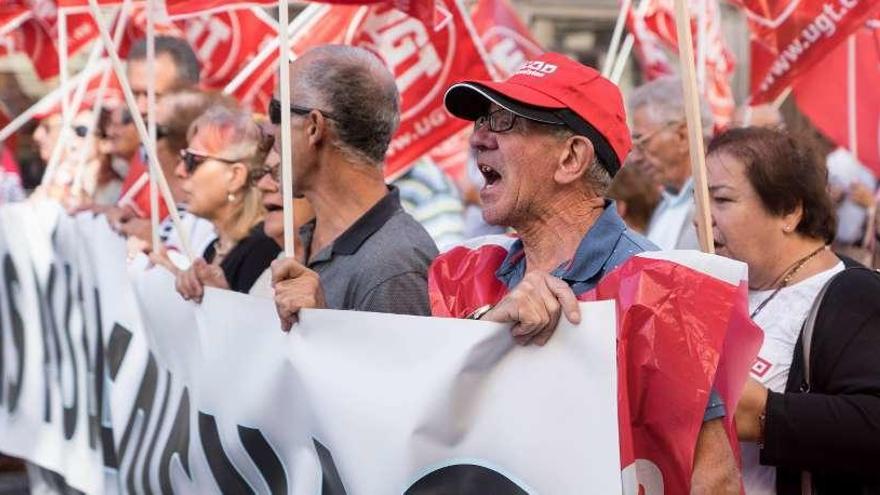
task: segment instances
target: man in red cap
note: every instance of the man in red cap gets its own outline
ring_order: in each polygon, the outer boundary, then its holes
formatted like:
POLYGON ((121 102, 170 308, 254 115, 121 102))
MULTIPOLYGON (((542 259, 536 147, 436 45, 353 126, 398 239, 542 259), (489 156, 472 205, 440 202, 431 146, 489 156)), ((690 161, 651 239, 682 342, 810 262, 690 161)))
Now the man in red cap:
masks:
MULTIPOLYGON (((517 237, 478 239, 465 246, 448 251, 436 259, 428 276, 433 315, 512 323, 512 335, 519 344, 545 344, 551 336, 562 314, 574 324, 580 320, 578 298, 598 284, 606 275, 634 255, 656 247, 640 235, 628 229, 605 194, 630 149, 631 141, 620 89, 595 71, 559 54, 548 53, 521 66, 506 82, 478 81, 456 83, 446 92, 445 103, 452 115, 475 122, 470 144, 485 182, 480 192, 486 222, 513 228, 517 237)), ((738 469, 722 421, 726 411, 719 395, 711 392, 696 443, 686 448, 694 456, 681 462, 690 470, 690 493, 739 493, 738 469)), ((649 484, 638 467, 638 480, 649 494, 649 484)), ((664 471, 658 483, 663 486, 664 471)))

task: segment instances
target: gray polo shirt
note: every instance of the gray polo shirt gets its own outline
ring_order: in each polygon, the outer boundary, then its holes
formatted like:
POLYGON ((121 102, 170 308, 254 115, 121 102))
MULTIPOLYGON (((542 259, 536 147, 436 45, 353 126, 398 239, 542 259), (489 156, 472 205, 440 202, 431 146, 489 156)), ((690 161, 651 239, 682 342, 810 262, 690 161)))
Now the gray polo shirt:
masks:
POLYGON ((331 244, 312 256, 308 249, 315 227, 314 220, 300 228, 301 239, 306 249, 307 267, 319 273, 328 309, 336 309, 418 315, 430 315, 427 285, 427 270, 438 252, 433 240, 421 225, 401 208, 398 189, 390 187, 388 193, 331 244))

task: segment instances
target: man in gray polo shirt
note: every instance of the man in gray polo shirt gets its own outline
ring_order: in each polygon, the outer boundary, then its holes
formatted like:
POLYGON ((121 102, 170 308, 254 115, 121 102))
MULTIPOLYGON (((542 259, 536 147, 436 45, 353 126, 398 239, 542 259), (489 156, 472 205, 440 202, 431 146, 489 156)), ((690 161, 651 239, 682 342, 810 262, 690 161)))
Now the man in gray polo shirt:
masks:
POLYGON ((291 111, 291 137, 293 152, 294 196, 307 198, 315 211, 315 219, 300 230, 304 253, 298 253, 299 260, 286 259, 274 261, 272 269, 276 305, 284 330, 289 330, 300 309, 317 307, 418 315, 430 315, 427 292, 427 270, 437 251, 432 239, 419 223, 402 210, 397 189, 386 187, 382 170, 385 153, 399 122, 398 94, 394 77, 376 56, 363 49, 338 45, 327 45, 312 49, 291 64, 291 108, 283 110, 274 98, 269 110, 271 122, 278 127, 282 111, 291 111))

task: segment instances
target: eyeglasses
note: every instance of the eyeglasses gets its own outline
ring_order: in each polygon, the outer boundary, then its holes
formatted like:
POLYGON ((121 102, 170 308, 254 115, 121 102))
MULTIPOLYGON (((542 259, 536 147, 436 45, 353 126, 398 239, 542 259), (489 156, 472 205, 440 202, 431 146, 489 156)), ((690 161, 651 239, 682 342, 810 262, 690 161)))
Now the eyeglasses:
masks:
POLYGON ((78 126, 73 127, 73 130, 76 135, 81 138, 85 138, 89 133, 89 128, 84 125, 80 125, 78 126))
MULTIPOLYGON (((280 125, 281 121, 281 105, 279 100, 274 98, 269 102, 268 113, 270 121, 273 125, 280 125)), ((290 107, 290 113, 297 115, 306 115, 313 111, 317 111, 327 118, 334 120, 338 120, 333 114, 316 108, 309 108, 291 104, 290 107)))
POLYGON ((503 108, 499 108, 487 114, 476 119, 474 123, 474 130, 475 132, 486 125, 488 123, 489 131, 497 133, 502 133, 510 131, 514 126, 518 116, 508 110, 503 108))
POLYGON ((156 125, 156 141, 170 137, 171 132, 169 127, 164 125, 156 125))
POLYGON ((122 110, 120 117, 120 124, 123 125, 129 125, 133 123, 133 119, 132 115, 129 110, 125 109, 126 110, 122 110))
POLYGON ((184 168, 188 175, 192 175, 198 167, 208 160, 214 160, 229 164, 239 163, 239 160, 230 160, 218 157, 193 153, 192 151, 185 149, 180 151, 180 157, 184 165, 184 168))
POLYGON ((274 165, 265 164, 254 172, 252 173, 253 181, 256 183, 261 179, 266 176, 270 176, 275 182, 280 184, 282 182, 281 175, 281 164, 272 164, 274 165))
POLYGON ((682 123, 679 121, 667 121, 658 128, 647 134, 643 135, 636 133, 631 136, 632 146, 635 149, 642 151, 646 148, 651 140, 662 131, 673 125, 678 125, 682 123))

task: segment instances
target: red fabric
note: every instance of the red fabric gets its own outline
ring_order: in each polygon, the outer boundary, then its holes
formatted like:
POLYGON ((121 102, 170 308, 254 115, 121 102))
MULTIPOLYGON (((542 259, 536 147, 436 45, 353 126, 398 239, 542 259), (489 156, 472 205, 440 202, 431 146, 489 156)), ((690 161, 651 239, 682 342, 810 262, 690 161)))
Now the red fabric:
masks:
MULTIPOLYGON (((817 128, 838 145, 851 150, 849 132, 847 94, 848 41, 839 45, 823 59, 822 63, 806 72, 794 86, 794 94, 799 108, 817 128)), ((880 28, 866 26, 853 34, 856 40, 856 101, 857 159, 872 170, 876 176, 880 176, 880 103, 880 28)))
MULTIPOLYGON (((120 58, 126 58, 131 47, 137 41, 146 37, 147 25, 147 13, 146 5, 142 3, 136 3, 131 6, 130 12, 125 21, 126 23, 120 43, 117 49, 120 58)), ((183 26, 165 19, 154 19, 154 27, 156 35, 180 37, 184 38, 183 26)), ((115 33, 116 25, 120 20, 118 15, 114 21, 114 26, 109 32, 115 33)))
POLYGON ((769 103, 806 71, 818 63, 837 46, 880 10, 880 2, 871 0, 729 0, 744 9, 749 19, 751 42, 751 104, 769 103))
MULTIPOLYGON (((140 218, 148 218, 151 216, 150 185, 147 180, 137 191, 132 197, 130 201, 125 204, 121 204, 118 206, 132 206, 140 218)), ((147 174, 148 170, 147 164, 142 161, 138 152, 132 160, 129 167, 128 173, 124 179, 121 191, 121 196, 126 196, 129 191, 136 186, 139 178, 147 174)), ((159 207, 159 218, 161 222, 168 216, 169 212, 164 200, 160 196, 159 207)))
MULTIPOLYGON (((384 7, 397 8, 411 16, 420 20, 426 24, 431 25, 435 22, 435 5, 433 0, 324 0, 318 3, 324 3, 340 5, 380 5, 384 7)), ((166 0, 167 9, 169 14, 173 15, 198 13, 206 11, 227 10, 232 6, 245 6, 254 5, 277 6, 278 2, 274 0, 166 0)))
MULTIPOLYGON (((614 299, 618 309, 618 394, 621 467, 625 483, 636 478, 646 493, 654 493, 649 487, 662 487, 664 493, 689 493, 694 450, 711 387, 721 395, 730 413, 737 402, 749 370, 761 344, 761 332, 748 317, 746 284, 736 286, 674 262, 637 256, 628 260, 604 278, 595 289, 580 296, 581 301, 614 299)), ((434 316, 464 317, 478 307, 498 302, 507 291, 494 274, 507 252, 507 244, 487 244, 476 249, 458 247, 440 255, 431 266, 429 273, 429 292, 434 316)), ((739 454, 731 415, 727 414, 725 424, 734 452, 739 454)))
MULTIPOLYGON (((84 12, 66 14, 69 55, 74 55, 98 37, 99 33, 97 26, 89 13, 84 12)), ((34 14, 34 18, 45 25, 53 40, 58 40, 58 8, 88 4, 84 1, 64 0, 6 0, 12 3, 16 3, 26 6, 34 14)))
MULTIPOLYGON (((627 19, 628 29, 634 36, 637 57, 643 65, 648 80, 676 72, 677 62, 671 63, 663 49, 672 50, 677 58, 678 48, 673 0, 646 0, 647 3, 641 4, 637 12, 631 9, 627 19)), ((735 103, 731 86, 735 68, 735 59, 732 52, 727 47, 721 31, 720 13, 717 2, 706 2, 706 43, 705 47, 706 74, 705 97, 712 111, 716 128, 721 129, 729 125, 735 110, 735 103)), ((695 57, 697 56, 699 31, 699 3, 690 2, 691 30, 695 57)))
MULTIPOLYGON (((561 54, 547 52, 524 63, 506 80, 497 82, 489 80, 466 81, 489 88, 518 102, 540 107, 556 109, 568 108, 593 126, 606 140, 622 165, 631 147, 630 131, 627 125, 623 100, 619 87, 592 68, 583 65, 561 54)), ((483 98, 472 91, 455 93, 453 88, 447 101, 451 107, 468 108, 471 104, 466 98, 483 98)), ((456 114, 463 115, 462 111, 457 109, 456 114)))
POLYGON ((291 46, 295 54, 300 54, 315 46, 331 43, 344 43, 366 48, 382 58, 396 78, 401 97, 401 124, 389 147, 384 170, 387 179, 393 179, 408 171, 414 161, 469 125, 469 123, 452 117, 443 106, 443 97, 447 88, 458 78, 489 78, 489 71, 466 27, 462 12, 453 0, 446 0, 436 8, 443 13, 444 19, 434 30, 388 6, 355 7, 335 6, 316 18, 309 29, 304 29, 291 46))
POLYGON ((4 145, 0 145, 0 168, 6 173, 15 175, 20 177, 20 169, 12 153, 8 147, 4 145))
POLYGON ((0 30, 5 25, 13 23, 17 26, 0 38, 0 56, 18 52, 24 53, 32 62, 37 76, 43 80, 51 79, 59 74, 58 53, 51 33, 47 24, 40 21, 28 7, 22 4, 14 3, 6 3, 0 6, 0 30))
POLYGON ((472 14, 473 23, 494 66, 502 78, 506 78, 512 75, 520 65, 529 60, 537 59, 545 51, 533 37, 527 28, 519 18, 514 10, 506 0, 479 0, 472 14))

